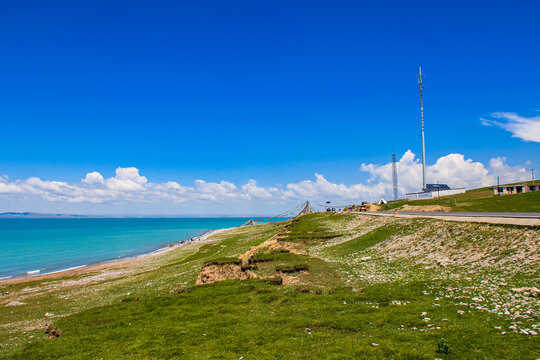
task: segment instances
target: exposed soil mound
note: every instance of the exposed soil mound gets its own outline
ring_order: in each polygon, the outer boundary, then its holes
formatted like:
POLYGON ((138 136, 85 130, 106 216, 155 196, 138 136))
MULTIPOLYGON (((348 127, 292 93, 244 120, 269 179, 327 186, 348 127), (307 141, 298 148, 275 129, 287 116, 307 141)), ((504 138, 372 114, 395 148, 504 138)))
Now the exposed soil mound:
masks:
POLYGON ((280 278, 281 277, 283 286, 284 285, 306 285, 302 281, 300 276, 295 276, 287 274, 279 273, 280 278))
POLYGON ((231 280, 244 280, 258 277, 255 273, 240 265, 236 263, 228 262, 230 263, 217 263, 205 264, 201 270, 196 281, 196 285, 208 284, 213 283, 218 281, 231 280))
POLYGON ((287 285, 298 285, 303 284, 302 280, 300 275, 305 274, 309 272, 309 267, 305 265, 298 265, 290 267, 280 267, 276 268, 275 272, 275 276, 282 279, 282 284, 287 285))
POLYGON ((280 250, 285 250, 288 252, 295 254, 305 254, 305 251, 300 244, 293 243, 280 240, 287 237, 284 231, 281 231, 262 243, 256 246, 251 247, 247 252, 239 256, 240 261, 246 261, 251 258, 258 253, 261 249, 280 250))
POLYGON ((277 243, 278 242, 277 238, 279 234, 276 234, 269 239, 259 245, 252 247, 245 253, 239 256, 240 261, 245 261, 251 258, 261 249, 267 248, 277 243))
POLYGON ((406 204, 399 208, 399 210, 403 211, 420 212, 449 212, 453 209, 452 208, 448 206, 438 205, 410 205, 406 204))
POLYGON ((382 207, 380 205, 376 204, 366 204, 366 210, 371 212, 372 211, 378 211, 382 210, 382 207))
POLYGON ((288 242, 284 241, 278 241, 278 242, 271 244, 269 247, 270 250, 283 250, 287 252, 289 252, 293 254, 304 254, 306 253, 305 249, 303 249, 301 244, 288 242))

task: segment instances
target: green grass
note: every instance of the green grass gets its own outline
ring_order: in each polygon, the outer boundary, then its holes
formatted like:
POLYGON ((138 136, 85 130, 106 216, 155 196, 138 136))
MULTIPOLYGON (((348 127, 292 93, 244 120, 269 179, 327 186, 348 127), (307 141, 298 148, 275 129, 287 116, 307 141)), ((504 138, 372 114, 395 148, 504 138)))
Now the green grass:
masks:
POLYGON ((327 252, 333 256, 341 256, 348 255, 354 252, 362 251, 378 243, 387 239, 401 230, 400 226, 383 226, 365 234, 334 246, 328 247, 327 252))
POLYGON ((540 191, 518 194, 494 196, 491 188, 483 188, 467 191, 466 193, 443 197, 439 199, 421 200, 410 201, 400 200, 395 202, 391 202, 382 210, 393 210, 407 204, 414 206, 427 205, 438 205, 449 206, 453 211, 460 212, 540 212, 540 191))
POLYGON ((275 358, 279 359, 302 358, 340 359, 345 358, 402 358, 431 359, 445 356, 436 352, 438 343, 443 336, 451 349, 450 358, 483 359, 506 358, 527 358, 538 352, 538 344, 532 339, 518 339, 519 335, 500 336, 494 333, 492 324, 498 324, 497 319, 486 321, 486 316, 470 313, 463 316, 451 315, 456 310, 446 303, 435 309, 430 308, 433 297, 422 296, 423 283, 410 284, 405 287, 394 284, 371 286, 359 294, 343 288, 324 294, 299 292, 296 288, 269 285, 259 280, 230 281, 193 288, 188 292, 176 295, 154 296, 94 309, 57 321, 54 325, 63 332, 60 338, 37 341, 28 345, 20 352, 7 357, 14 359, 35 359, 54 358, 77 359, 101 358, 108 359, 149 358, 153 359, 184 358, 202 359, 275 358), (420 313, 429 308, 430 323, 440 326, 441 330, 426 332, 415 331, 411 328, 428 329, 420 313), (401 307, 389 305, 393 299, 408 300, 410 305, 401 307), (374 348, 373 343, 381 345, 374 348))
POLYGON ((309 214, 298 218, 292 219, 290 225, 286 228, 290 231, 286 238, 288 242, 300 243, 310 245, 316 244, 321 242, 341 236, 343 232, 334 232, 329 229, 329 225, 336 224, 340 224, 346 222, 348 218, 347 214, 323 213, 317 213, 313 214, 309 214))
MULTIPOLYGON (((0 359, 237 359, 424 359, 534 359, 540 356, 538 338, 511 333, 503 335, 493 326, 508 326, 505 317, 468 308, 464 314, 457 314, 456 300, 442 296, 447 288, 479 283, 486 276, 477 269, 468 281, 444 278, 440 269, 408 264, 403 261, 380 261, 372 271, 405 272, 401 280, 376 282, 356 278, 352 283, 346 281, 348 274, 358 270, 369 275, 371 263, 355 264, 347 260, 394 236, 404 236, 433 225, 436 221, 400 219, 339 244, 323 248, 324 257, 316 254, 318 247, 339 236, 351 236, 347 226, 357 219, 384 222, 357 215, 311 214, 283 223, 242 228, 225 235, 215 242, 174 251, 133 275, 80 288, 52 290, 24 300, 28 305, 10 308, 0 305, 0 325, 19 320, 41 319, 46 310, 65 316, 47 320, 62 332, 59 338, 47 339, 42 330, 9 330, 0 326, 0 359), (282 241, 302 246, 303 252, 293 253, 263 248, 254 258, 273 260, 257 264, 256 273, 262 278, 239 281, 230 280, 201 286, 193 284, 203 263, 236 260, 240 254, 272 237, 277 232, 282 233, 282 241), (273 278, 277 268, 290 268, 306 265, 310 270, 290 274, 299 278, 297 285, 273 285, 266 279, 273 278), (438 344, 449 344, 450 354, 437 353, 438 344), (187 291, 178 294, 172 292, 180 288, 187 291)), ((27 288, 47 289, 48 283, 35 282, 9 287, 16 295, 27 288)), ((536 284, 537 272, 514 274, 517 283, 536 284)), ((449 272, 457 274, 464 271, 456 267, 449 272)))

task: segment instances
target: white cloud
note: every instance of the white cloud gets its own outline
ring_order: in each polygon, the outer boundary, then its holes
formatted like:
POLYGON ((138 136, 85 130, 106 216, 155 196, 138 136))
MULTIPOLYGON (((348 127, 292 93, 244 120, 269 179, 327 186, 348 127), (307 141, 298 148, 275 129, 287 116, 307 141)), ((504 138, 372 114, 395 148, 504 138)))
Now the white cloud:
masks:
POLYGON ((243 194, 236 191, 237 187, 232 183, 226 181, 222 181, 218 183, 207 182, 203 180, 195 180, 196 188, 195 194, 202 199, 211 200, 215 201, 221 199, 233 198, 242 197, 243 194))
POLYGON ((146 191, 145 185, 147 182, 147 178, 139 175, 139 169, 132 167, 127 168, 116 168, 116 176, 108 179, 105 182, 108 188, 112 190, 123 191, 146 191))
MULTIPOLYGON (((344 184, 333 183, 327 180, 323 175, 315 174, 315 181, 307 180, 292 184, 288 184, 287 188, 298 198, 356 202, 360 200, 367 200, 372 201, 381 198, 391 198, 393 193, 392 174, 392 163, 385 164, 362 164, 360 170, 370 175, 365 185, 361 183, 348 186, 344 184)), ((481 163, 466 158, 461 154, 449 154, 438 159, 435 164, 427 166, 427 183, 446 183, 453 187, 461 187, 472 188, 492 185, 496 183, 496 177, 500 176, 502 182, 518 181, 523 180, 528 176, 525 168, 518 166, 512 167, 506 164, 506 158, 493 158, 488 167, 481 163)), ((403 197, 403 193, 419 191, 422 185, 422 166, 415 154, 408 150, 397 163, 399 192, 403 197)))
POLYGON ((8 177, 6 176, 0 176, 0 194, 21 193, 23 190, 18 187, 17 185, 10 183, 8 177))
MULTIPOLYGON (((273 204, 277 207, 285 209, 304 200, 310 200, 316 203, 327 200, 346 203, 354 203, 377 200, 382 197, 390 199, 392 192, 392 174, 391 163, 384 164, 362 164, 359 170, 370 176, 366 182, 348 185, 337 182, 332 182, 319 173, 314 174, 314 178, 280 186, 269 187, 259 186, 255 180, 251 179, 246 183, 238 186, 229 181, 211 182, 197 179, 191 187, 172 181, 157 183, 149 182, 145 176, 141 176, 137 167, 117 168, 114 177, 105 178, 98 172, 89 172, 80 182, 70 183, 61 181, 43 180, 36 177, 12 181, 5 176, 0 178, 0 206, 10 210, 6 204, 35 204, 42 200, 47 203, 78 204, 101 204, 105 206, 124 204, 124 208, 130 209, 136 204, 154 204, 159 207, 184 203, 204 209, 208 209, 208 203, 222 204, 221 209, 230 209, 234 213, 234 206, 242 207, 247 204, 261 205, 264 210, 264 204, 273 204)), ((461 154, 450 154, 440 158, 433 164, 427 167, 427 180, 431 183, 438 181, 456 187, 464 187, 471 188, 496 184, 496 176, 501 176, 501 183, 524 180, 529 176, 523 166, 509 166, 504 157, 492 158, 487 166, 466 158, 461 154)), ((400 194, 419 190, 421 186, 421 163, 414 153, 409 150, 397 162, 400 194)))
MULTIPOLYGON (((494 185, 498 175, 502 182, 518 181, 526 179, 527 174, 525 168, 518 166, 512 167, 506 164, 506 158, 500 157, 491 159, 487 167, 482 163, 467 159, 462 154, 454 153, 439 158, 433 165, 426 166, 426 179, 428 183, 443 183, 455 187, 473 188, 494 185)), ((415 154, 408 150, 397 163, 399 191, 402 194, 419 190, 422 185, 422 164, 415 154)), ((371 176, 368 181, 381 189, 388 198, 391 194, 392 180, 391 162, 383 165, 367 164, 362 164, 361 171, 368 172, 371 176)))
POLYGON ((290 191, 289 196, 295 196, 299 198, 310 199, 314 199, 324 200, 322 199, 357 200, 364 199, 385 188, 378 185, 367 186, 363 184, 357 184, 349 186, 342 184, 333 183, 329 181, 322 175, 315 173, 315 181, 310 180, 306 180, 296 183, 288 184, 287 187, 290 191))
POLYGON ((82 182, 89 185, 102 184, 104 181, 104 179, 102 175, 98 172, 94 172, 88 173, 84 179, 83 178, 82 182))
POLYGON ((280 190, 274 187, 265 188, 258 186, 256 180, 250 179, 247 184, 242 185, 242 189, 245 193, 247 198, 250 199, 254 198, 269 199, 275 196, 280 194, 280 190))
POLYGON ((492 119, 481 118, 483 126, 496 126, 506 130, 512 133, 512 137, 516 137, 528 142, 536 142, 540 143, 540 116, 530 117, 529 118, 521 116, 515 113, 505 112, 497 112, 491 114, 492 119))

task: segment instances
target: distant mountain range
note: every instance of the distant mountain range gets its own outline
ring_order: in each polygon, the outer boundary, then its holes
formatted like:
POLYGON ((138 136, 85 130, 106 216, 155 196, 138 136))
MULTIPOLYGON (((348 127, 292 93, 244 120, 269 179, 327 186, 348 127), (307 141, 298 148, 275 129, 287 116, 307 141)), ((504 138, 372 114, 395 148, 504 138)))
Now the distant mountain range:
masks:
POLYGON ((5 212, 0 214, 0 218, 87 218, 90 216, 83 215, 61 214, 48 214, 29 212, 5 212))

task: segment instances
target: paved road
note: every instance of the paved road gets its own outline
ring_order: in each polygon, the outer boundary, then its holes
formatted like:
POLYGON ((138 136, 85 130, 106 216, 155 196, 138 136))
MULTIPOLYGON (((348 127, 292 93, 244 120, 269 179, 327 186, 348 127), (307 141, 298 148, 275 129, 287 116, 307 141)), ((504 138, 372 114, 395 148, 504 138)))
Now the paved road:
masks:
MULTIPOLYGON (((403 211, 399 211, 398 214, 401 215, 431 216, 440 216, 463 217, 482 217, 505 218, 512 218, 535 219, 540 219, 540 213, 521 213, 499 212, 419 212, 403 211)), ((376 214, 394 214, 394 211, 379 211, 377 212, 370 212, 376 214)))

